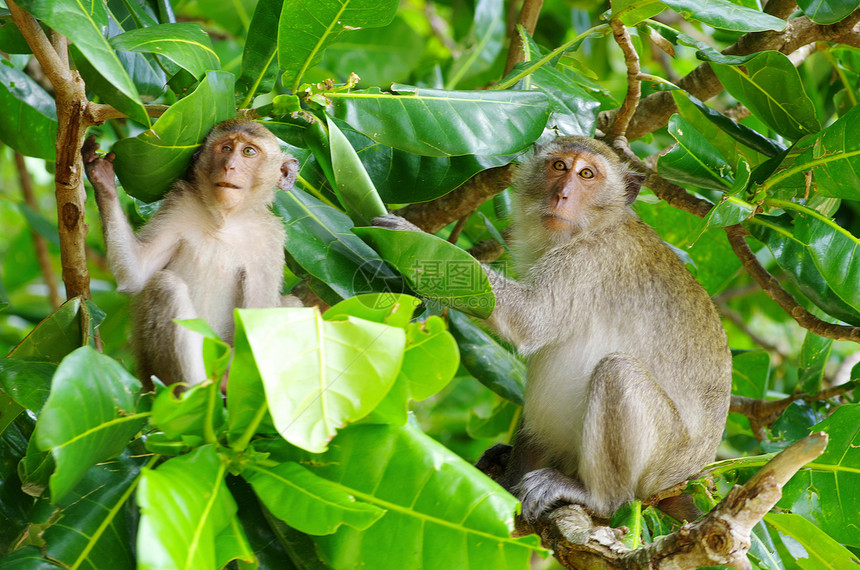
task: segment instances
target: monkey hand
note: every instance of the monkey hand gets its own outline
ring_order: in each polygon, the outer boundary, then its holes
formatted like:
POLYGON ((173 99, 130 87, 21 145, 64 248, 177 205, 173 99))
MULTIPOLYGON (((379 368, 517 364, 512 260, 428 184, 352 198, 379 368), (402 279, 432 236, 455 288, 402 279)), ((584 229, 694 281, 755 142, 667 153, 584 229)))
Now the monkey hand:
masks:
POLYGON ((94 136, 90 135, 85 142, 81 151, 84 166, 87 176, 96 192, 97 202, 101 202, 106 199, 111 200, 116 199, 116 188, 113 161, 116 155, 112 152, 103 157, 98 156, 96 152, 99 148, 94 136))
POLYGON ((522 506, 522 515, 528 523, 534 523, 542 513, 560 505, 573 503, 582 504, 588 507, 587 500, 588 494, 579 482, 552 468, 544 468, 528 472, 517 485, 513 488, 512 493, 520 499, 522 506))
POLYGON ((403 231, 414 231, 419 232, 424 231, 407 220, 399 216, 391 214, 387 214, 374 218, 372 221, 373 226, 388 229, 403 231))

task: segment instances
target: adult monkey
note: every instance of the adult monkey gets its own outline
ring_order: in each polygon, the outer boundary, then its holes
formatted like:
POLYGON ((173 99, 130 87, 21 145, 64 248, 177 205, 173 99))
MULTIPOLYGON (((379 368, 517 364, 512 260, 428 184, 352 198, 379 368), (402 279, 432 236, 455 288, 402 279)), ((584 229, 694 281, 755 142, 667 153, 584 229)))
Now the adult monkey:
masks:
POLYGON ((282 297, 285 232, 281 220, 269 210, 277 187, 286 191, 293 187, 299 162, 281 150, 276 138, 264 126, 251 121, 234 119, 215 125, 194 156, 187 180, 176 180, 156 213, 136 235, 123 214, 117 195, 113 166, 114 154, 98 157, 98 145, 91 135, 82 149, 85 170, 93 187, 102 222, 109 264, 116 278, 118 290, 134 294, 134 341, 140 378, 146 387, 152 388, 151 374, 167 383, 197 384, 207 378, 202 355, 202 336, 174 323, 173 319, 203 318, 223 340, 231 343, 234 335, 233 308, 266 307, 301 304, 293 297, 282 297))
MULTIPOLYGON (((524 414, 512 448, 501 444, 486 451, 478 466, 504 466, 498 481, 521 500, 524 518, 533 522, 541 513, 563 503, 581 503, 600 517, 608 517, 616 508, 636 497, 645 499, 693 475, 714 458, 728 411, 731 383, 731 357, 724 330, 710 298, 670 248, 629 208, 639 191, 641 177, 630 173, 608 146, 591 138, 563 137, 536 151, 533 158, 518 168, 513 181, 517 201, 512 231, 520 281, 509 280, 488 268, 497 303, 487 323, 499 334, 514 343, 528 361, 524 414)), ((687 495, 663 501, 659 507, 680 519, 692 520, 698 512, 687 495)), ((395 215, 375 219, 377 225, 397 229, 418 229, 395 215)))

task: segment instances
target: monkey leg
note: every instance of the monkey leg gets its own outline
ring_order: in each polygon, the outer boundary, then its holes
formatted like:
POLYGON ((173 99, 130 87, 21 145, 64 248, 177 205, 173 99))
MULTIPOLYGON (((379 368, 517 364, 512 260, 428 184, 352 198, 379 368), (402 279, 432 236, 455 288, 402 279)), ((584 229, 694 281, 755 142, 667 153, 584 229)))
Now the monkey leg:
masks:
POLYGON ((588 386, 579 463, 576 472, 567 474, 552 468, 544 468, 526 473, 513 491, 521 499, 523 515, 529 520, 534 520, 544 511, 561 504, 570 503, 582 504, 601 517, 609 517, 613 511, 636 496, 645 497, 684 479, 692 468, 683 447, 689 438, 674 403, 637 358, 623 353, 613 353, 603 358, 594 369, 588 386))
POLYGON ((192 385, 205 380, 206 374, 202 354, 203 336, 173 322, 173 319, 194 319, 198 316, 190 296, 187 284, 175 272, 163 270, 158 272, 149 280, 136 301, 135 341, 139 374, 145 386, 152 388, 150 377, 155 375, 166 384, 182 382, 192 385))

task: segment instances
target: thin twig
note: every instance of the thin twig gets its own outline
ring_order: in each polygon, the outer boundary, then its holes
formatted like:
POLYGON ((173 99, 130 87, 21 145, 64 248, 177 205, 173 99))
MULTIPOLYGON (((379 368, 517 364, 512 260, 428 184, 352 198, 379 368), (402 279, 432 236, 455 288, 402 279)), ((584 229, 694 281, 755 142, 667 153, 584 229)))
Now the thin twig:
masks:
MULTIPOLYGON (((61 305, 62 301, 60 297, 54 272, 51 263, 46 241, 36 230, 31 228, 30 231, 43 279, 48 288, 51 305, 56 309, 61 305)), ((14 155, 20 183, 25 202, 33 212, 38 213, 39 209, 33 190, 31 177, 25 163, 24 156, 15 151, 14 155)))
POLYGON ((640 68, 638 55, 632 43, 630 35, 626 27, 621 21, 613 18, 610 22, 613 32, 613 37, 623 52, 627 69, 627 92, 623 103, 608 134, 608 139, 612 140, 626 135, 629 124, 636 111, 641 95, 641 83, 639 78, 640 68))
POLYGON ((474 212, 474 209, 473 211, 460 218, 448 237, 448 241, 453 244, 456 244, 458 240, 461 233, 469 219, 474 212))
MULTIPOLYGON (((543 0, 524 0, 517 23, 527 31, 529 35, 533 35, 543 4, 543 0)), ((505 69, 504 75, 507 75, 516 64, 524 61, 524 52, 521 38, 514 26, 511 32, 511 39, 505 69)))

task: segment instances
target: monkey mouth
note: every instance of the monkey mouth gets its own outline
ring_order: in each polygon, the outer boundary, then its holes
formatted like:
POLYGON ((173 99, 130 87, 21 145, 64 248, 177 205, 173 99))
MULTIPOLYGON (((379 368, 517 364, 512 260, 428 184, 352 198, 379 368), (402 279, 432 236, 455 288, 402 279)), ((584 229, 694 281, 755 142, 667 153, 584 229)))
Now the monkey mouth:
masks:
POLYGON ((217 187, 232 189, 239 189, 239 186, 236 185, 228 182, 216 182, 215 185, 217 187))
POLYGON ((555 224, 561 222, 567 224, 572 224, 572 221, 564 217, 555 214, 549 213, 543 213, 542 217, 544 221, 544 224, 555 224))

